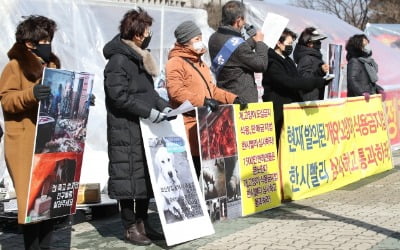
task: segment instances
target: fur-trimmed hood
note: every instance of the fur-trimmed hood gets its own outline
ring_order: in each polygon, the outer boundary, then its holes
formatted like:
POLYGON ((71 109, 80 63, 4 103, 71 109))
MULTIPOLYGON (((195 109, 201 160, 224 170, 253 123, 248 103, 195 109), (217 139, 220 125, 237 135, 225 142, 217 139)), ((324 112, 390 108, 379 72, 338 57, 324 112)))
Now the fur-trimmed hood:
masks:
MULTIPOLYGON (((28 50, 24 44, 20 43, 15 43, 11 49, 9 50, 8 55, 9 59, 11 60, 15 59, 18 63, 25 77, 31 82, 35 82, 42 77, 43 70, 43 66, 41 62, 38 57, 28 50)), ((54 64, 56 68, 60 68, 60 62, 57 56, 51 53, 50 60, 50 64, 54 64)))

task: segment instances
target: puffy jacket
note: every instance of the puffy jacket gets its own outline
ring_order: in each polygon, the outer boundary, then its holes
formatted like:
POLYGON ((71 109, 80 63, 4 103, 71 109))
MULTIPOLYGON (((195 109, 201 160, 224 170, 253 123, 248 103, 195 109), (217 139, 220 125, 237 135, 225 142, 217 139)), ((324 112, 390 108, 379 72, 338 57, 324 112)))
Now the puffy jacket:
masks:
MULTIPOLYGON (((199 107, 204 105, 204 98, 212 98, 224 104, 232 104, 237 95, 219 88, 214 84, 210 68, 202 61, 200 56, 191 50, 177 43, 173 49, 169 52, 169 59, 166 65, 166 78, 168 95, 170 100, 171 106, 175 108, 182 104, 185 100, 189 100, 194 106, 199 107), (201 72, 197 72, 193 67, 195 67, 201 72), (205 82, 199 73, 205 78, 206 82, 205 82)), ((196 117, 187 115, 184 115, 184 119, 186 130, 191 148, 192 155, 199 156, 198 138, 197 131, 196 117)))
POLYGON ((109 161, 109 173, 108 190, 110 198, 119 199, 144 199, 152 196, 151 186, 143 144, 139 120, 140 117, 147 118, 150 114, 152 108, 162 111, 169 104, 160 97, 154 89, 152 76, 146 71, 143 58, 133 47, 129 46, 117 35, 110 42, 106 44, 103 50, 103 54, 108 61, 104 71, 104 87, 106 98, 108 151, 109 161))
POLYGON ((349 60, 347 67, 347 96, 350 97, 360 96, 366 92, 370 94, 377 94, 379 90, 383 90, 383 88, 375 83, 371 82, 367 72, 362 62, 359 61, 357 57, 354 57, 349 60))

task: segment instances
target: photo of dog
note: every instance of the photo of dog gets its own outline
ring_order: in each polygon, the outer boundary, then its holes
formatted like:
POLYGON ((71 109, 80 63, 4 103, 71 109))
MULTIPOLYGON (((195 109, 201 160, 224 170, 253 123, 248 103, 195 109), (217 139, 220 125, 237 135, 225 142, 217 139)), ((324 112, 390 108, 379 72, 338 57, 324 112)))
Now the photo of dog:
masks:
POLYGON ((153 168, 156 178, 156 182, 162 198, 157 201, 161 200, 161 204, 156 204, 162 208, 167 224, 185 220, 203 215, 198 197, 194 186, 190 166, 186 157, 186 151, 182 152, 172 152, 168 149, 174 149, 179 148, 180 141, 175 138, 163 138, 161 139, 153 140, 150 142, 153 146, 152 148, 153 168))

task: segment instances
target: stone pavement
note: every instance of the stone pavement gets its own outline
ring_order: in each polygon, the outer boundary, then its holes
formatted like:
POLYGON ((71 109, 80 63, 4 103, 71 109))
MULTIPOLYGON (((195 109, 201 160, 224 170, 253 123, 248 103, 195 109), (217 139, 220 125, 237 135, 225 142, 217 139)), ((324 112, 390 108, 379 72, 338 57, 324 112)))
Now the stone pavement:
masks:
MULTIPOLYGON (((365 249, 380 250, 400 249, 400 151, 395 151, 394 155, 395 169, 368 178, 326 194, 304 200, 284 203, 278 208, 273 209, 247 217, 215 223, 214 226, 216 233, 213 235, 168 248, 163 241, 157 242, 147 247, 139 247, 125 243, 122 239, 123 232, 118 215, 116 214, 75 224, 71 226, 64 226, 56 231, 53 244, 56 249, 189 249, 282 249, 287 250, 294 249, 365 249)), ((23 249, 21 234, 0 232, 0 249, 23 249)), ((160 229, 160 224, 156 213, 152 212, 150 218, 160 229)), ((156 209, 152 207, 152 211, 156 209)))

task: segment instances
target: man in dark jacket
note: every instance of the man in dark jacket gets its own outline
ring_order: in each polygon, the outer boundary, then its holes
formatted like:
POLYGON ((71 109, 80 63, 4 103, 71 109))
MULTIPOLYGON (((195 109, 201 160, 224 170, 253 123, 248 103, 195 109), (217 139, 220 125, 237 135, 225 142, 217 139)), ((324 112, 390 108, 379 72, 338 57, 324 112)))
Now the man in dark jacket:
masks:
MULTIPOLYGON (((240 44, 232 53, 220 71, 216 74, 217 86, 240 96, 245 102, 258 102, 258 92, 254 77, 254 72, 264 72, 267 68, 268 60, 267 55, 268 47, 263 41, 264 35, 258 30, 256 34, 240 44)), ((209 38, 209 49, 211 61, 217 56, 228 40, 233 37, 242 38, 241 31, 245 24, 245 8, 243 4, 238 1, 229 1, 222 7, 222 22, 223 26, 219 27, 217 31, 209 38)))
MULTIPOLYGON (((321 41, 327 38, 326 36, 318 33, 314 27, 307 27, 301 34, 297 43, 293 54, 294 60, 297 65, 297 69, 300 75, 304 77, 321 77, 325 76, 328 71, 329 73, 329 65, 324 63, 322 59, 321 46, 321 41)), ((302 95, 304 101, 320 100, 324 100, 324 92, 325 86, 320 88, 316 88, 310 91, 301 91, 302 95)))

